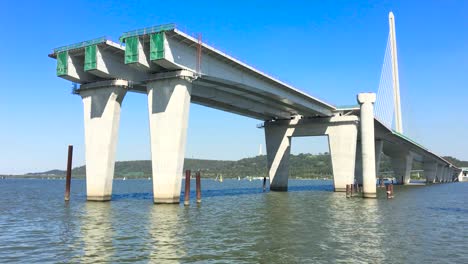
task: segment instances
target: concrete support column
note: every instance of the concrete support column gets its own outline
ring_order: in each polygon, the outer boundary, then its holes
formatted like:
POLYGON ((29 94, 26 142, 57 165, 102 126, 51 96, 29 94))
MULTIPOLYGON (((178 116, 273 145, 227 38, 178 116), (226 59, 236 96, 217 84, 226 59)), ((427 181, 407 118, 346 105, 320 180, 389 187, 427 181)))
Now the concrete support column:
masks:
POLYGON ((424 174, 426 179, 426 183, 434 183, 435 181, 436 176, 437 172, 437 163, 428 161, 427 161, 423 163, 424 174))
POLYGON ((329 127, 327 132, 333 172, 334 188, 335 192, 346 192, 346 185, 354 183, 355 164, 356 156, 357 130, 357 125, 354 123, 349 123, 345 124, 341 124, 329 127))
MULTIPOLYGON (((361 142, 362 141, 358 140, 356 148, 356 152, 355 173, 355 179, 357 183, 362 185, 363 183, 362 170, 362 157, 361 142)), ((376 166, 376 177, 380 176, 379 175, 380 167, 381 156, 383 148, 383 141, 381 140, 375 140, 375 159, 376 163, 375 168, 376 166)))
POLYGON ((154 80, 147 83, 149 118, 151 145, 151 149, 154 203, 180 203, 180 198, 181 186, 185 152, 188 121, 191 93, 191 83, 189 79, 175 77, 164 79, 154 80))
POLYGON ((409 152, 405 153, 402 153, 397 156, 392 157, 391 161, 395 176, 396 180, 402 184, 406 184, 410 183, 410 176, 412 167, 413 159, 413 155, 409 152))
POLYGON ((446 183, 447 181, 448 171, 448 167, 446 166, 444 166, 443 175, 442 180, 443 178, 442 182, 446 183))
POLYGON ((294 128, 289 128, 286 126, 281 127, 277 126, 265 126, 265 134, 267 157, 267 166, 270 183, 270 190, 275 191, 287 191, 288 187, 289 169, 289 161, 291 142, 291 138, 294 128))
POLYGON ((355 170, 355 181, 360 185, 364 184, 363 183, 362 166, 362 145, 360 140, 357 141, 356 149, 356 153, 355 170))
POLYGON ((375 149, 374 122, 374 103, 376 99, 375 93, 362 93, 357 96, 357 99, 361 107, 360 116, 361 140, 363 183, 363 198, 376 198, 376 178, 375 149))
POLYGON ((380 172, 380 165, 381 157, 383 150, 383 140, 375 140, 375 151, 376 169, 376 177, 378 177, 380 172))
POLYGON ((439 164, 437 164, 437 170, 436 175, 435 182, 439 183, 442 182, 443 166, 439 164))
POLYGON ((94 201, 110 201, 112 192, 112 184, 114 173, 115 158, 120 118, 121 103, 126 93, 128 84, 127 81, 119 80, 114 81, 105 81, 82 85, 78 92, 83 99, 84 111, 85 143, 86 175, 87 200, 94 201))

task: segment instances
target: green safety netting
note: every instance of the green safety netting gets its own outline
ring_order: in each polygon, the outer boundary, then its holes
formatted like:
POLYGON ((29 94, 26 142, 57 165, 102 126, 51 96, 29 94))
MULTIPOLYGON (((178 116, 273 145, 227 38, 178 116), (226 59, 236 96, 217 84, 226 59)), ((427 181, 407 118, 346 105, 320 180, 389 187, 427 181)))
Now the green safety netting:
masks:
POLYGON ((75 49, 83 48, 84 47, 97 44, 104 43, 106 42, 108 38, 106 37, 102 37, 82 42, 57 48, 56 47, 53 51, 53 53, 58 53, 75 49))
POLYGON ((119 38, 120 42, 126 42, 129 37, 139 36, 166 31, 173 30, 176 28, 176 25, 172 23, 168 24, 167 24, 149 27, 131 31, 123 33, 121 37, 119 38))
POLYGON ((57 66, 56 70, 57 76, 60 76, 68 74, 68 52, 66 51, 64 52, 59 52, 57 55, 57 66))
POLYGON ((85 49, 85 55, 84 70, 86 71, 90 70, 93 70, 97 68, 97 45, 93 45, 89 46, 86 46, 85 49))
POLYGON ((126 45, 125 48, 125 64, 133 63, 138 62, 138 46, 139 40, 137 36, 133 37, 130 37, 125 40, 126 45))
POLYGON ((164 32, 160 32, 155 34, 150 35, 150 60, 155 60, 164 58, 164 32))

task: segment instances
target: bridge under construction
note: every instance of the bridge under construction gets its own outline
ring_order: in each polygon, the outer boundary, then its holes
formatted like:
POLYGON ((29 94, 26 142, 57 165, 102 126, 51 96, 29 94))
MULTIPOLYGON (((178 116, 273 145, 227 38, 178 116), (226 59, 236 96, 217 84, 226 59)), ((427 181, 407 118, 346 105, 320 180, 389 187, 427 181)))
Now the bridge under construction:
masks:
POLYGON ((328 135, 335 191, 346 191, 346 185, 356 182, 363 185, 363 196, 369 198, 376 197, 376 177, 382 152, 391 157, 396 178, 403 184, 409 183, 413 160, 417 160, 424 163, 424 174, 429 182, 451 182, 462 171, 449 162, 403 134, 400 104, 395 26, 393 14, 389 13, 390 31, 378 95, 368 92, 357 94, 355 106, 340 108, 320 100, 278 80, 203 43, 201 37, 193 37, 181 31, 173 24, 163 25, 126 32, 120 38, 119 44, 104 37, 55 49, 49 56, 57 61, 57 76, 78 84, 74 92, 82 97, 84 110, 87 200, 106 201, 111 199, 121 106, 128 91, 147 95, 150 133, 154 203, 179 203, 180 198, 190 102, 260 120, 265 132, 270 190, 275 191, 288 191, 289 159, 292 137, 328 135))

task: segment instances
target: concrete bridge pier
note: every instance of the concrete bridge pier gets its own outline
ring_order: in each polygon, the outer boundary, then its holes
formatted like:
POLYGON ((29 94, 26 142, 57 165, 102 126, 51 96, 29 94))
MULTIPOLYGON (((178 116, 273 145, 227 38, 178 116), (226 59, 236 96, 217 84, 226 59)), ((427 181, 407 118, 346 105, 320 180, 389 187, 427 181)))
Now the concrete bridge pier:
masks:
POLYGON ((439 164, 437 164, 436 178, 435 181, 437 183, 441 183, 442 179, 443 169, 443 165, 439 164))
POLYGON ((412 168, 413 160, 413 155, 411 152, 407 151, 408 152, 401 152, 396 155, 392 155, 391 158, 391 162, 395 177, 397 181, 401 184, 406 184, 410 183, 410 177, 412 168))
POLYGON ((148 108, 149 116, 152 168, 154 203, 180 203, 180 198, 181 186, 185 152, 187 131, 192 84, 190 79, 186 77, 169 77, 171 78, 155 79, 147 82, 148 108))
POLYGON ((445 183, 446 181, 447 171, 447 167, 445 166, 442 167, 441 179, 441 183, 445 183))
POLYGON ((356 156, 357 134, 357 126, 354 124, 340 124, 342 125, 330 126, 327 130, 331 160, 333 173, 334 187, 335 192, 346 192, 346 184, 352 184, 354 181, 355 164, 356 156))
POLYGON ((116 80, 112 81, 103 81, 82 85, 78 91, 83 100, 84 110, 85 144, 86 176, 87 200, 92 201, 110 201, 112 192, 112 184, 114 173, 115 157, 120 119, 121 104, 128 87, 128 82, 123 80, 116 80))
MULTIPOLYGON (((361 185, 363 184, 362 165, 362 157, 361 142, 362 141, 358 140, 356 148, 356 152, 355 173, 355 179, 357 183, 361 185)), ((383 140, 378 139, 380 140, 375 140, 375 159, 376 177, 377 179, 380 170, 380 166, 381 156, 383 148, 383 140)))
POLYGON ((375 158, 376 166, 375 164, 376 170, 376 177, 380 176, 379 175, 380 169, 380 165, 383 149, 383 140, 375 140, 375 158))
POLYGON ((434 183, 435 181, 436 176, 437 172, 437 163, 428 161, 425 161, 423 165, 424 173, 426 179, 426 183, 434 183))
POLYGON ((288 187, 289 169, 289 160, 292 137, 313 136, 318 136, 327 135, 329 145, 333 174, 334 186, 334 190, 339 192, 346 191, 346 185, 353 183, 355 167, 357 135, 357 128, 358 116, 342 116, 336 115, 329 118, 320 118, 314 119, 302 118, 298 116, 290 120, 279 120, 267 121, 264 126, 267 151, 267 160, 268 172, 270 180, 270 190, 275 191, 287 191, 288 187))
MULTIPOLYGON (((277 127, 279 126, 265 126, 265 134, 267 157, 267 166, 270 183, 270 190, 275 191, 287 191, 288 187, 289 169, 289 161, 291 145, 291 138, 295 129, 287 126, 277 127)), ((290 121, 297 124, 297 120, 294 119, 290 121)))
POLYGON ((362 93, 357 95, 357 99, 360 105, 361 109, 360 121, 361 135, 362 166, 363 184, 363 198, 376 198, 376 177, 375 150, 376 152, 375 144, 374 121, 374 103, 376 99, 375 93, 362 93))

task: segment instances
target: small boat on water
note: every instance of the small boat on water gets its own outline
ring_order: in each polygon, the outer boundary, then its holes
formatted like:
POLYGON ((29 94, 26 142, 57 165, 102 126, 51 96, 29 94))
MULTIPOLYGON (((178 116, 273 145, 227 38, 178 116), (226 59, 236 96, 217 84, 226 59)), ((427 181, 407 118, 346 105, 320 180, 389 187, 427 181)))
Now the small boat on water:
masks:
POLYGON ((221 175, 217 175, 215 179, 215 181, 223 182, 223 176, 221 175))

